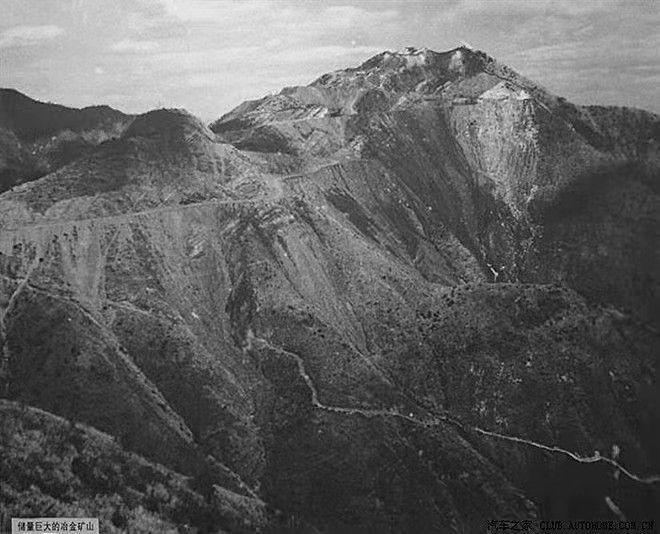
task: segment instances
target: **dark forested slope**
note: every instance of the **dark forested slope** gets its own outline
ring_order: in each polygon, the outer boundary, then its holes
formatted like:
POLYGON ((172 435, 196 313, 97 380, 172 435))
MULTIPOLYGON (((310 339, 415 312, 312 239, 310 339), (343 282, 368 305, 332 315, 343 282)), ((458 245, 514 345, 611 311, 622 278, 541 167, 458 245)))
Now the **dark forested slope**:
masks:
POLYGON ((79 109, 75 109, 55 104, 36 101, 12 89, 0 89, 0 193, 15 185, 38 178, 61 167, 74 160, 90 153, 93 148, 104 141, 118 136, 133 118, 107 106, 96 106, 79 109))

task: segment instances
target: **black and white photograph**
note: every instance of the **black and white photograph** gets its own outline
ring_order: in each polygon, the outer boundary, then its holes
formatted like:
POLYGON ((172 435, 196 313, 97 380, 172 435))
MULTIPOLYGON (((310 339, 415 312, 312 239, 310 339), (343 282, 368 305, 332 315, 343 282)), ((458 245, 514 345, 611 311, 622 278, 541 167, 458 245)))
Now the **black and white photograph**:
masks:
POLYGON ((660 534, 660 0, 0 0, 0 534, 380 534, 595 533, 660 534))

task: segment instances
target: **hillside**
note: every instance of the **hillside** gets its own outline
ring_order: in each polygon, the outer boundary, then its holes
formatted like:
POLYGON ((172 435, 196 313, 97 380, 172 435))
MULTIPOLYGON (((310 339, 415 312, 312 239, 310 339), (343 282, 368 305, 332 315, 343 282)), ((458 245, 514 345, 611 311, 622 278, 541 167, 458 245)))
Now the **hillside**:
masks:
MULTIPOLYGON (((248 531, 479 532, 490 518, 616 517, 611 501, 629 517, 649 517, 660 505, 660 389, 658 385, 658 217, 658 116, 640 110, 574 106, 480 52, 462 48, 442 53, 418 48, 380 54, 357 67, 328 74, 309 84, 243 104, 207 127, 182 110, 156 110, 137 117, 119 134, 64 167, 0 195, 0 293, 2 352, 3 425, 18 429, 3 436, 3 449, 21 447, 37 458, 51 455, 48 443, 35 451, 16 442, 30 424, 43 433, 61 417, 84 426, 75 439, 93 443, 98 430, 115 441, 84 462, 105 466, 111 453, 123 470, 140 461, 172 492, 182 492, 210 513, 200 532, 237 531, 236 513, 248 531), (184 482, 202 479, 205 492, 184 482), (33 407, 19 413, 16 402, 33 407)), ((125 505, 121 522, 102 514, 119 531, 144 508, 149 520, 184 527, 177 508, 144 504, 148 490, 125 505)), ((64 500, 39 476, 39 497, 98 511, 116 490, 103 487, 91 501, 83 483, 64 500)), ((26 467, 2 487, 2 504, 17 512, 16 487, 35 475, 26 467)))
POLYGON ((0 89, 0 193, 15 185, 38 178, 90 153, 94 147, 107 140, 118 136, 127 126, 133 118, 107 106, 98 106, 76 109, 54 104, 36 101, 17 91, 10 89, 0 89))

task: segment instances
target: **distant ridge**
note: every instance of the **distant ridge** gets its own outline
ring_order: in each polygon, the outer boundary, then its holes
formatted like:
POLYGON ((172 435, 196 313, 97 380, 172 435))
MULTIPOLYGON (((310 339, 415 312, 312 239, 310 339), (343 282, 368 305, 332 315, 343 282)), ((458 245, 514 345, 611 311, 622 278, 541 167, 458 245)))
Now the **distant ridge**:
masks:
POLYGON ((77 109, 55 104, 37 101, 13 89, 0 89, 0 192, 25 181, 33 180, 63 166, 88 153, 90 149, 106 140, 117 137, 132 120, 132 117, 105 105, 77 109))
POLYGON ((0 126, 14 132, 21 140, 29 142, 65 130, 80 132, 127 119, 130 116, 106 105, 90 106, 78 109, 52 103, 46 103, 35 100, 13 89, 0 89, 0 126))

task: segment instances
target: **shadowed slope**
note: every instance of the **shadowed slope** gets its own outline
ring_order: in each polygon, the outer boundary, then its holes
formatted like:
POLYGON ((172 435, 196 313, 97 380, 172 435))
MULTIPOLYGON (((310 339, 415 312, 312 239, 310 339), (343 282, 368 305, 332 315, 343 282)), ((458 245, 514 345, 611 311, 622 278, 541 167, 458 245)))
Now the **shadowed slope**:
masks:
POLYGON ((90 153, 94 147, 105 141, 119 136, 133 118, 107 106, 96 106, 79 109, 75 109, 55 104, 36 101, 12 89, 0 89, 0 193, 18 184, 38 178, 90 153))

